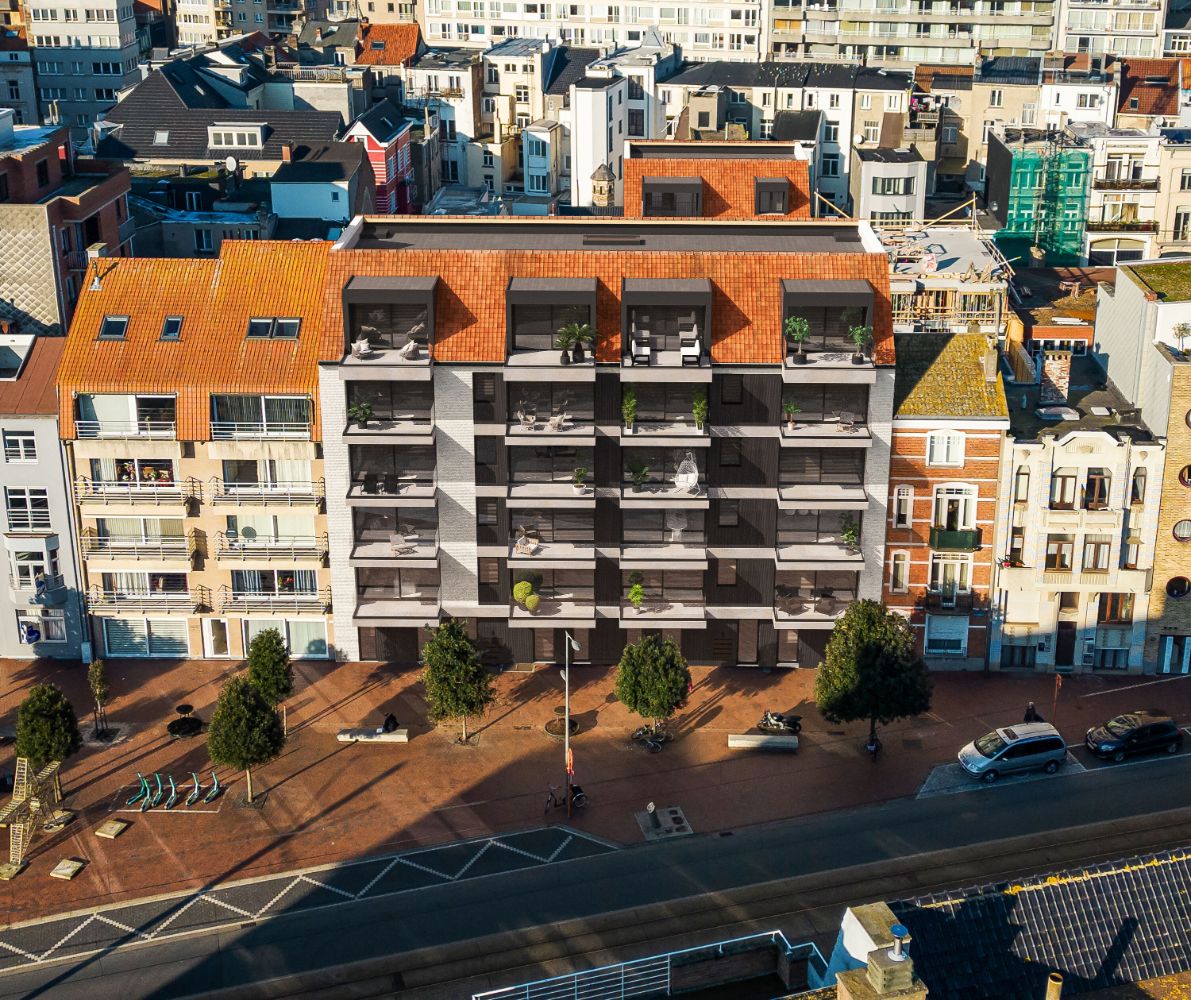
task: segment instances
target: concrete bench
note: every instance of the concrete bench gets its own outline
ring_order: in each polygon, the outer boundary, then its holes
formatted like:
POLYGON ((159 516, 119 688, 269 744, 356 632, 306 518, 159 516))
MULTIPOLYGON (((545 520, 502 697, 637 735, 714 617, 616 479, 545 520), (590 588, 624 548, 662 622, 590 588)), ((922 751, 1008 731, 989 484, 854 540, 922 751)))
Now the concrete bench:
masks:
POLYGON ((766 749, 797 750, 799 746, 799 737, 792 733, 771 734, 767 733, 746 733, 744 734, 729 734, 728 739, 728 748, 733 749, 766 749))
POLYGON ((387 733, 381 727, 361 727, 340 730, 337 735, 337 741, 348 743, 364 742, 369 743, 409 743, 409 730, 405 728, 399 728, 387 733))

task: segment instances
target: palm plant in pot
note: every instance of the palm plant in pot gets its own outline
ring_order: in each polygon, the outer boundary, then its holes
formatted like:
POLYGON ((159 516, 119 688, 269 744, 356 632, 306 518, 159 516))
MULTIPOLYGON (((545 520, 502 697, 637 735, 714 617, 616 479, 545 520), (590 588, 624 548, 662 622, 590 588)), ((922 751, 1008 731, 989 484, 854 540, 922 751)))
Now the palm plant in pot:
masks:
POLYGON ((627 599, 636 611, 640 611, 641 607, 645 600, 646 595, 643 585, 644 577, 642 573, 638 571, 634 571, 629 574, 628 581, 630 585, 626 595, 627 599))
POLYGON ((849 550, 854 551, 859 548, 859 534, 860 528, 859 523, 854 517, 849 514, 842 518, 840 524, 841 539, 843 543, 849 550))
POLYGON ((627 385, 622 391, 622 417, 625 433, 633 433, 638 404, 635 389, 627 385))
POLYGON ((649 468, 643 464, 636 463, 629 466, 629 469, 633 492, 641 492, 643 487, 649 476, 649 468))
POLYGON ((804 317, 796 315, 792 315, 786 318, 784 326, 784 335, 787 341, 795 346, 796 350, 792 357, 793 363, 798 364, 807 364, 807 357, 805 351, 805 343, 810 337, 810 328, 808 320, 804 317))
POLYGON ((849 338, 855 346, 856 350, 852 357, 852 364, 864 364, 864 351, 870 342, 871 336, 871 329, 865 324, 850 326, 848 333, 849 338))
POLYGON ((785 415, 787 430, 792 432, 797 426, 796 416, 801 412, 801 408, 795 401, 788 401, 783 404, 783 411, 785 415))
POLYGON ((347 410, 347 415, 349 419, 356 422, 361 429, 365 428, 369 419, 371 419, 373 412, 371 405, 366 402, 361 402, 350 405, 347 410))
POLYGON ((585 491, 585 484, 589 473, 587 468, 583 467, 578 467, 573 470, 572 482, 573 490, 576 495, 582 495, 585 491))
POLYGON ((708 399, 706 391, 701 388, 697 388, 694 393, 692 403, 692 416, 696 430, 702 432, 708 416, 709 408, 708 399))
POLYGON ((555 332, 554 346, 560 350, 559 363, 568 366, 571 362, 571 351, 577 345, 574 330, 575 324, 567 324, 555 332))
POLYGON ((596 337, 594 329, 587 323, 572 322, 563 326, 558 332, 560 336, 565 334, 566 339, 570 341, 572 354, 572 360, 576 363, 583 363, 587 359, 583 348, 594 345, 596 337))

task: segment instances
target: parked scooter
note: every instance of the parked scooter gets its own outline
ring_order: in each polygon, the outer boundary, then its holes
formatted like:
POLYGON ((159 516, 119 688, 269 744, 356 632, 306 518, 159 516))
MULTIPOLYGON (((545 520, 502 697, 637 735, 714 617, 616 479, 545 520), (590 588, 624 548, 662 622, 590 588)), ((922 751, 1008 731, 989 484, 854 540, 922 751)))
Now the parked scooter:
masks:
POLYGON ((787 732, 797 733, 801 731, 801 715, 786 715, 766 710, 756 727, 763 731, 776 733, 787 732))

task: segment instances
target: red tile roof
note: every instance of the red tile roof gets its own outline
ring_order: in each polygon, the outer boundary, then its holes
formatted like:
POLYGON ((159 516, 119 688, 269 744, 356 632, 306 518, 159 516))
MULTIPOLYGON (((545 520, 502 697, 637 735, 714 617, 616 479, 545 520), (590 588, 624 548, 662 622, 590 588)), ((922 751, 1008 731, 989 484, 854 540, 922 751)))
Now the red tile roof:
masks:
POLYGON ((100 289, 92 291, 88 279, 76 307, 58 377, 62 436, 73 436, 73 395, 80 392, 158 392, 178 395, 178 437, 183 440, 207 440, 209 412, 208 396, 211 392, 317 394, 317 362, 334 349, 323 340, 321 322, 330 244, 226 240, 218 260, 116 258, 100 263, 100 289), (297 340, 247 340, 245 335, 250 317, 301 317, 302 325, 297 340), (97 340, 98 330, 105 315, 127 315, 130 319, 124 340, 97 340), (162 342, 160 335, 165 316, 184 316, 180 340, 162 342))
POLYGON ((1120 76, 1119 113, 1148 116, 1161 115, 1178 115, 1181 83, 1180 62, 1175 59, 1130 59, 1123 62, 1120 76), (1137 102, 1137 107, 1131 106, 1134 98, 1137 102), (1161 78, 1163 82, 1149 82, 1161 78))
POLYGON ((48 415, 56 413, 58 408, 55 377, 66 343, 66 338, 40 336, 35 339, 29 355, 26 359, 20 377, 14 381, 0 381, 0 415, 48 415))
POLYGON ((407 64, 417 53, 420 43, 419 26, 415 23, 400 23, 396 24, 369 24, 361 27, 361 41, 362 49, 356 61, 361 65, 375 65, 398 66, 407 64))
POLYGON ((789 211, 784 215, 791 219, 811 219, 808 162, 785 157, 767 159, 737 158, 726 156, 722 158, 673 158, 667 157, 629 158, 624 161, 624 213, 627 218, 642 218, 642 182, 645 177, 699 177, 703 179, 703 217, 726 219, 756 218, 754 181, 758 178, 786 178, 789 183, 789 211))

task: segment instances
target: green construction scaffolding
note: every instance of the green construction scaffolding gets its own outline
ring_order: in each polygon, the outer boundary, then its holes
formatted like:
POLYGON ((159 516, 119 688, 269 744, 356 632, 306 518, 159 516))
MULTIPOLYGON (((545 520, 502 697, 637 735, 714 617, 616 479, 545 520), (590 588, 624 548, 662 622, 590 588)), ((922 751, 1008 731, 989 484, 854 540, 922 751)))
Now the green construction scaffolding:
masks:
POLYGON ((1018 267, 1030 266, 1032 249, 1036 247, 1042 251, 1046 266, 1079 264, 1082 255, 1089 191, 1090 151, 1047 141, 1013 149, 1006 224, 993 238, 1001 252, 1018 267))

